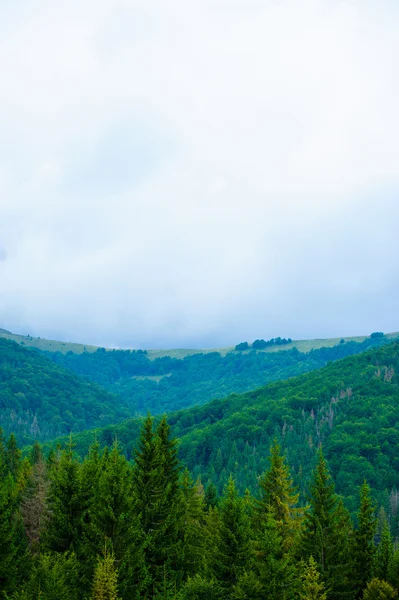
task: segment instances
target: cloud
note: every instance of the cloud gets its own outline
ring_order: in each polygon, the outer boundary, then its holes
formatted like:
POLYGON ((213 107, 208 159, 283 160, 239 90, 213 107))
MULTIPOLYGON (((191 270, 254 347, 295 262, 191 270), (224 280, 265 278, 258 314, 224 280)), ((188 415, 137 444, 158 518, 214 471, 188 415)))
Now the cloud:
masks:
POLYGON ((25 0, 23 10, 10 6, 0 8, 0 66, 5 94, 0 100, 0 126, 3 142, 0 152, 0 239, 7 249, 7 261, 0 264, 0 327, 102 344, 149 346, 224 345, 244 339, 282 335, 297 337, 366 333, 374 329, 397 330, 394 307, 398 296, 398 204, 399 77, 397 70, 399 10, 396 3, 357 1, 214 1, 128 2, 123 0, 73 1, 63 5, 25 0))

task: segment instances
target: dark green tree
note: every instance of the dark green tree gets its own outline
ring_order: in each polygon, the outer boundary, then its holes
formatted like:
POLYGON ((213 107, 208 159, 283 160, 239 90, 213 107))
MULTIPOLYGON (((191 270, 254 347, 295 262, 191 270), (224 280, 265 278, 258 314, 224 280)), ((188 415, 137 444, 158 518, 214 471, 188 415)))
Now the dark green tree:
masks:
POLYGON ((235 485, 234 480, 230 478, 220 503, 220 517, 218 531, 216 532, 214 554, 212 558, 211 570, 226 595, 231 593, 248 564, 250 555, 250 535, 249 520, 245 510, 243 499, 239 497, 235 485))
POLYGON ((355 530, 353 538, 353 559, 354 563, 353 570, 353 576, 355 591, 358 598, 362 595, 364 589, 367 583, 371 578, 375 555, 375 548, 374 539, 376 528, 376 520, 372 501, 368 484, 364 482, 360 490, 360 505, 358 513, 358 528, 355 530))
POLYGON ((288 466, 278 441, 275 439, 270 449, 270 455, 269 459, 270 465, 269 469, 262 475, 259 481, 260 495, 260 499, 256 503, 256 509, 257 517, 261 522, 264 517, 268 518, 270 512, 274 519, 283 541, 285 549, 289 549, 294 545, 298 538, 301 522, 301 511, 295 507, 298 502, 299 495, 295 490, 288 466))
POLYGON ((81 484, 79 469, 79 464, 74 455, 71 445, 62 452, 59 461, 51 470, 51 483, 49 493, 49 508, 51 516, 48 522, 44 538, 47 549, 59 552, 65 552, 70 550, 77 551, 82 538, 82 509, 81 484))
POLYGON ((328 470, 322 451, 320 450, 310 489, 309 504, 309 509, 306 513, 303 527, 301 545, 303 557, 307 560, 312 556, 316 562, 318 570, 326 586, 327 594, 335 598, 342 598, 351 597, 352 593, 350 582, 351 564, 350 545, 352 532, 350 518, 346 510, 336 496, 334 489, 334 484, 328 470))
POLYGON ((385 518, 382 528, 380 541, 377 548, 377 552, 375 558, 375 564, 373 572, 376 578, 382 580, 387 581, 394 552, 394 548, 389 526, 387 519, 385 518))

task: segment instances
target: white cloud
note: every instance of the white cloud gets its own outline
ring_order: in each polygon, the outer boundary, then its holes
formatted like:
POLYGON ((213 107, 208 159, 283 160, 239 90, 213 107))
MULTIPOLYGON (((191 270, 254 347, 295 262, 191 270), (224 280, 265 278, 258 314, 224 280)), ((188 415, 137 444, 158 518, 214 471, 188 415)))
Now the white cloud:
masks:
POLYGON ((251 2, 222 0, 155 2, 110 0, 58 3, 25 1, 23 10, 1 8, 0 67, 4 93, 0 99, 0 129, 4 143, 0 155, 0 244, 4 258, 0 265, 0 325, 43 335, 55 335, 106 344, 172 345, 233 343, 242 337, 325 335, 397 328, 393 306, 399 290, 392 282, 398 276, 396 226, 399 215, 395 200, 398 192, 399 78, 397 71, 399 10, 396 4, 353 1, 324 0, 251 2))

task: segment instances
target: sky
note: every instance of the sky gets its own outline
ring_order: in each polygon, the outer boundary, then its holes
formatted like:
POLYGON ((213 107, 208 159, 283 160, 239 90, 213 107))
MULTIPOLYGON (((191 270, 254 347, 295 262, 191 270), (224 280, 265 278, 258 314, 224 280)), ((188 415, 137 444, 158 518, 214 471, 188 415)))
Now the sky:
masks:
POLYGON ((245 340, 279 336, 300 339, 399 331, 399 35, 399 3, 395 0, 189 0, 67 0, 22 0, 0 3, 0 326, 17 333, 116 347, 157 348, 226 346, 245 340))

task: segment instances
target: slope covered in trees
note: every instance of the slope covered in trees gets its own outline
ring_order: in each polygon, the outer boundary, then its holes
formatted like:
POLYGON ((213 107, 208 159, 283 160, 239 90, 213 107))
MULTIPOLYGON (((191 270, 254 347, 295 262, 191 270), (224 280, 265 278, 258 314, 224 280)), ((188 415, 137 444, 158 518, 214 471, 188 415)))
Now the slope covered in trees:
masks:
POLYGON ((31 440, 38 439, 44 440, 73 431, 79 431, 92 427, 118 422, 131 414, 123 403, 115 396, 97 385, 82 378, 50 361, 38 352, 26 349, 11 341, 0 338, 0 424, 6 432, 15 432, 21 441, 27 443, 31 440))
POLYGON ((0 434, 0 594, 14 600, 193 600, 387 600, 395 599, 399 590, 399 550, 395 548, 391 520, 374 505, 366 482, 357 491, 355 521, 336 494, 333 480, 322 451, 318 451, 313 471, 306 474, 309 481, 306 506, 293 485, 289 465, 278 443, 274 440, 266 467, 253 494, 238 492, 234 478, 229 478, 219 499, 215 497, 210 484, 205 491, 200 480, 195 481, 179 462, 176 442, 164 417, 155 426, 150 415, 142 424, 137 447, 130 463, 121 452, 117 442, 101 450, 96 442, 82 461, 77 460, 71 442, 63 450, 44 455, 38 444, 24 461, 12 435, 6 443, 0 434))
MULTIPOLYGON (((231 395, 224 399, 171 414, 168 418, 174 433, 180 438, 179 455, 195 477, 200 476, 205 485, 209 479, 221 490, 232 472, 240 490, 255 488, 258 476, 265 470, 270 442, 276 436, 286 450, 294 478, 302 492, 307 483, 307 475, 313 467, 317 448, 322 444, 335 478, 338 492, 345 495, 347 504, 354 511, 357 489, 366 477, 381 503, 397 505, 399 473, 399 343, 392 344, 332 363, 317 371, 284 381, 276 382, 252 392, 231 395)), ((132 419, 114 427, 107 427, 98 432, 98 439, 103 443, 110 443, 116 435, 130 458, 141 423, 141 419, 132 419)), ((93 439, 93 433, 86 432, 76 436, 77 450, 84 453, 93 439)))
POLYGON ((188 356, 183 359, 178 359, 166 356, 155 360, 150 360, 144 351, 140 351, 99 349, 95 352, 71 353, 47 353, 47 356, 59 365, 103 386, 109 391, 118 395, 129 405, 132 414, 145 414, 149 410, 154 414, 173 411, 207 402, 215 398, 222 398, 233 392, 246 392, 276 380, 285 379, 323 367, 329 362, 376 347, 386 344, 389 340, 383 336, 366 338, 362 343, 350 342, 339 344, 333 347, 316 349, 306 353, 299 352, 296 348, 290 350, 275 352, 260 352, 253 350, 245 353, 239 352, 231 352, 223 356, 216 352, 188 356))

